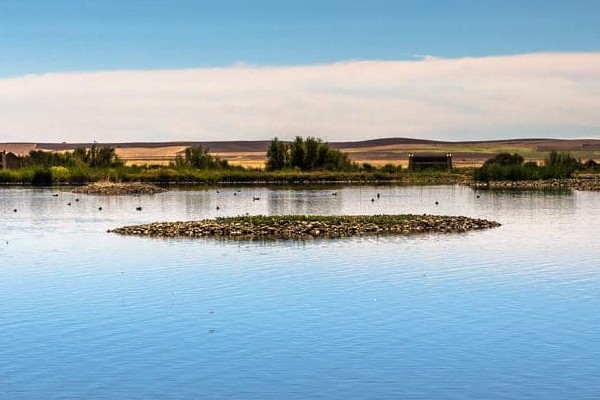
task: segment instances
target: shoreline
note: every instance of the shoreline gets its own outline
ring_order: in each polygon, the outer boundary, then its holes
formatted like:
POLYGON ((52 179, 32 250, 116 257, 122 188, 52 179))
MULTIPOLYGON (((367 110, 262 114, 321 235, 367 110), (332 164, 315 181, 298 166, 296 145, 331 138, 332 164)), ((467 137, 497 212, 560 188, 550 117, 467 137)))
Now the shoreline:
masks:
POLYGON ((540 180, 532 181, 505 181, 473 182, 468 185, 474 189, 491 190, 548 190, 565 189, 585 191, 600 191, 600 174, 587 177, 582 177, 563 179, 540 180))
POLYGON ((0 187, 23 187, 46 188, 60 187, 65 188, 71 187, 75 193, 98 195, 143 194, 149 194, 160 193, 178 187, 204 186, 208 187, 221 186, 241 186, 264 185, 303 187, 310 185, 384 185, 417 186, 456 185, 467 186, 477 190, 542 190, 565 189, 588 191, 600 191, 600 174, 595 174, 573 178, 564 179, 511 181, 498 181, 478 182, 467 176, 454 174, 453 175, 425 176, 412 175, 391 179, 315 179, 309 176, 303 177, 309 179, 279 180, 275 179, 207 181, 181 181, 161 182, 141 180, 120 182, 107 182, 103 181, 89 182, 57 182, 51 185, 35 185, 25 182, 0 182, 0 187), (120 188, 113 190, 106 190, 100 186, 113 185, 120 188))

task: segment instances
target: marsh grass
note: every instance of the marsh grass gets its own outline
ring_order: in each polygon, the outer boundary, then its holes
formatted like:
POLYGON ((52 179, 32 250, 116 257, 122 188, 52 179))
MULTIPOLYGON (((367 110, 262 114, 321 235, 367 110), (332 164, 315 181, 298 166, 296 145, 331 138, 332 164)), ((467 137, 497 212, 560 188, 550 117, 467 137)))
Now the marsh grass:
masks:
POLYGON ((398 171, 377 169, 372 171, 341 172, 337 171, 311 171, 307 172, 295 170, 271 171, 240 169, 230 169, 216 170, 188 168, 123 166, 107 168, 94 168, 83 165, 68 167, 56 167, 46 168, 26 167, 15 170, 0 170, 0 183, 9 184, 34 184, 34 176, 36 184, 82 184, 100 181, 123 182, 141 182, 161 184, 214 184, 259 183, 302 184, 332 182, 356 182, 360 183, 375 182, 395 182, 428 183, 443 180, 456 180, 463 175, 455 172, 426 171, 415 173, 402 170, 398 171), (40 174, 44 174, 44 180, 40 180, 40 174))
POLYGON ((400 214, 398 215, 374 215, 342 216, 336 215, 332 216, 314 215, 279 215, 271 216, 263 215, 247 216, 225 217, 218 217, 214 220, 218 223, 229 224, 245 224, 255 226, 267 225, 271 226, 290 225, 294 224, 325 223, 329 225, 358 224, 374 224, 378 226, 391 226, 417 218, 418 219, 424 217, 408 214, 400 214))

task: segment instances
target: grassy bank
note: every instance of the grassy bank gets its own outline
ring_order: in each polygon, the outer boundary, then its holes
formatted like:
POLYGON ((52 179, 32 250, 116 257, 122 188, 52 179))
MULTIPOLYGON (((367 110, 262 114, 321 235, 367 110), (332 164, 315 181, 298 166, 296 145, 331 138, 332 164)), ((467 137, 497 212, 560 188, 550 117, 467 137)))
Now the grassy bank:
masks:
POLYGON ((160 184, 217 184, 240 183, 280 183, 291 184, 337 182, 402 182, 418 184, 445 183, 456 183, 466 178, 470 172, 465 170, 449 172, 439 171, 411 172, 407 171, 385 172, 380 170, 372 171, 343 172, 329 171, 312 171, 306 172, 293 170, 271 171, 235 169, 207 170, 188 168, 181 168, 161 167, 151 168, 122 166, 114 168, 95 168, 78 166, 73 168, 63 167, 53 167, 45 169, 37 168, 23 168, 15 170, 0 170, 0 183, 44 186, 66 184, 76 185, 101 181, 122 182, 142 182, 160 184))

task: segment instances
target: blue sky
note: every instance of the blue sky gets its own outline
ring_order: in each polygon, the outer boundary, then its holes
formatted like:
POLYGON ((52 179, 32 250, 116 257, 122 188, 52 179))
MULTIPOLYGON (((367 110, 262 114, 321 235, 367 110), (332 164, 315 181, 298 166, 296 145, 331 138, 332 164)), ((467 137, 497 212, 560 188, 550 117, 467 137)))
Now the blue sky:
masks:
POLYGON ((600 0, 409 0, 372 0, 368 1, 334 0, 271 1, 265 0, 162 0, 0 0, 0 77, 49 72, 130 69, 153 69, 225 66, 240 62, 256 65, 304 65, 360 59, 379 60, 404 60, 416 55, 433 55, 446 58, 471 57, 552 51, 575 52, 600 50, 600 0))
POLYGON ((315 135, 330 141, 400 136, 444 140, 467 140, 526 137, 600 137, 600 0, 368 0, 309 0, 289 1, 243 0, 0 0, 0 141, 92 141, 247 140, 315 135))

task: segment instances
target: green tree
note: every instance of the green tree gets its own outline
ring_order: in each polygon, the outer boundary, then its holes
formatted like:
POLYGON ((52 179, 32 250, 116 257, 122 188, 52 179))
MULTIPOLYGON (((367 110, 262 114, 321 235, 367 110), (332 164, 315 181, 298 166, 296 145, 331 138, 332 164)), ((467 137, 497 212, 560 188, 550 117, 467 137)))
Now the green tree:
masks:
POLYGON ((305 156, 306 151, 305 150, 304 140, 301 136, 296 136, 295 140, 290 144, 290 166, 294 168, 303 169, 305 156))
POLYGON ((285 143, 279 140, 276 136, 270 143, 267 153, 266 169, 270 171, 281 170, 288 166, 289 166, 289 146, 285 143))
POLYGON ((178 155, 175 159, 175 166, 179 168, 186 167, 190 167, 198 169, 213 169, 228 168, 229 166, 227 160, 222 160, 209 154, 209 148, 201 145, 186 148, 183 155, 178 155))
POLYGON ((306 171, 314 170, 322 166, 326 162, 327 156, 322 154, 326 153, 327 149, 323 148, 323 144, 322 140, 311 136, 305 139, 304 144, 304 158, 302 164, 302 169, 306 171))
POLYGON ((36 150, 31 151, 23 160, 24 165, 34 166, 48 168, 54 166, 62 166, 71 167, 79 165, 87 165, 91 167, 111 167, 121 164, 117 156, 114 148, 109 146, 97 146, 94 144, 89 149, 83 148, 77 148, 70 152, 63 153, 50 151, 36 150))
MULTIPOLYGON (((358 170, 358 166, 353 164, 348 158, 348 155, 336 149, 332 148, 321 139, 311 136, 305 139, 297 135, 293 142, 286 146, 283 153, 288 157, 284 164, 287 167, 296 168, 305 171, 325 170, 334 171, 341 171, 358 170)), ((275 155, 282 153, 281 144, 276 138, 271 142, 267 156, 267 169, 270 169, 277 165, 281 165, 281 160, 277 161, 275 155)))

